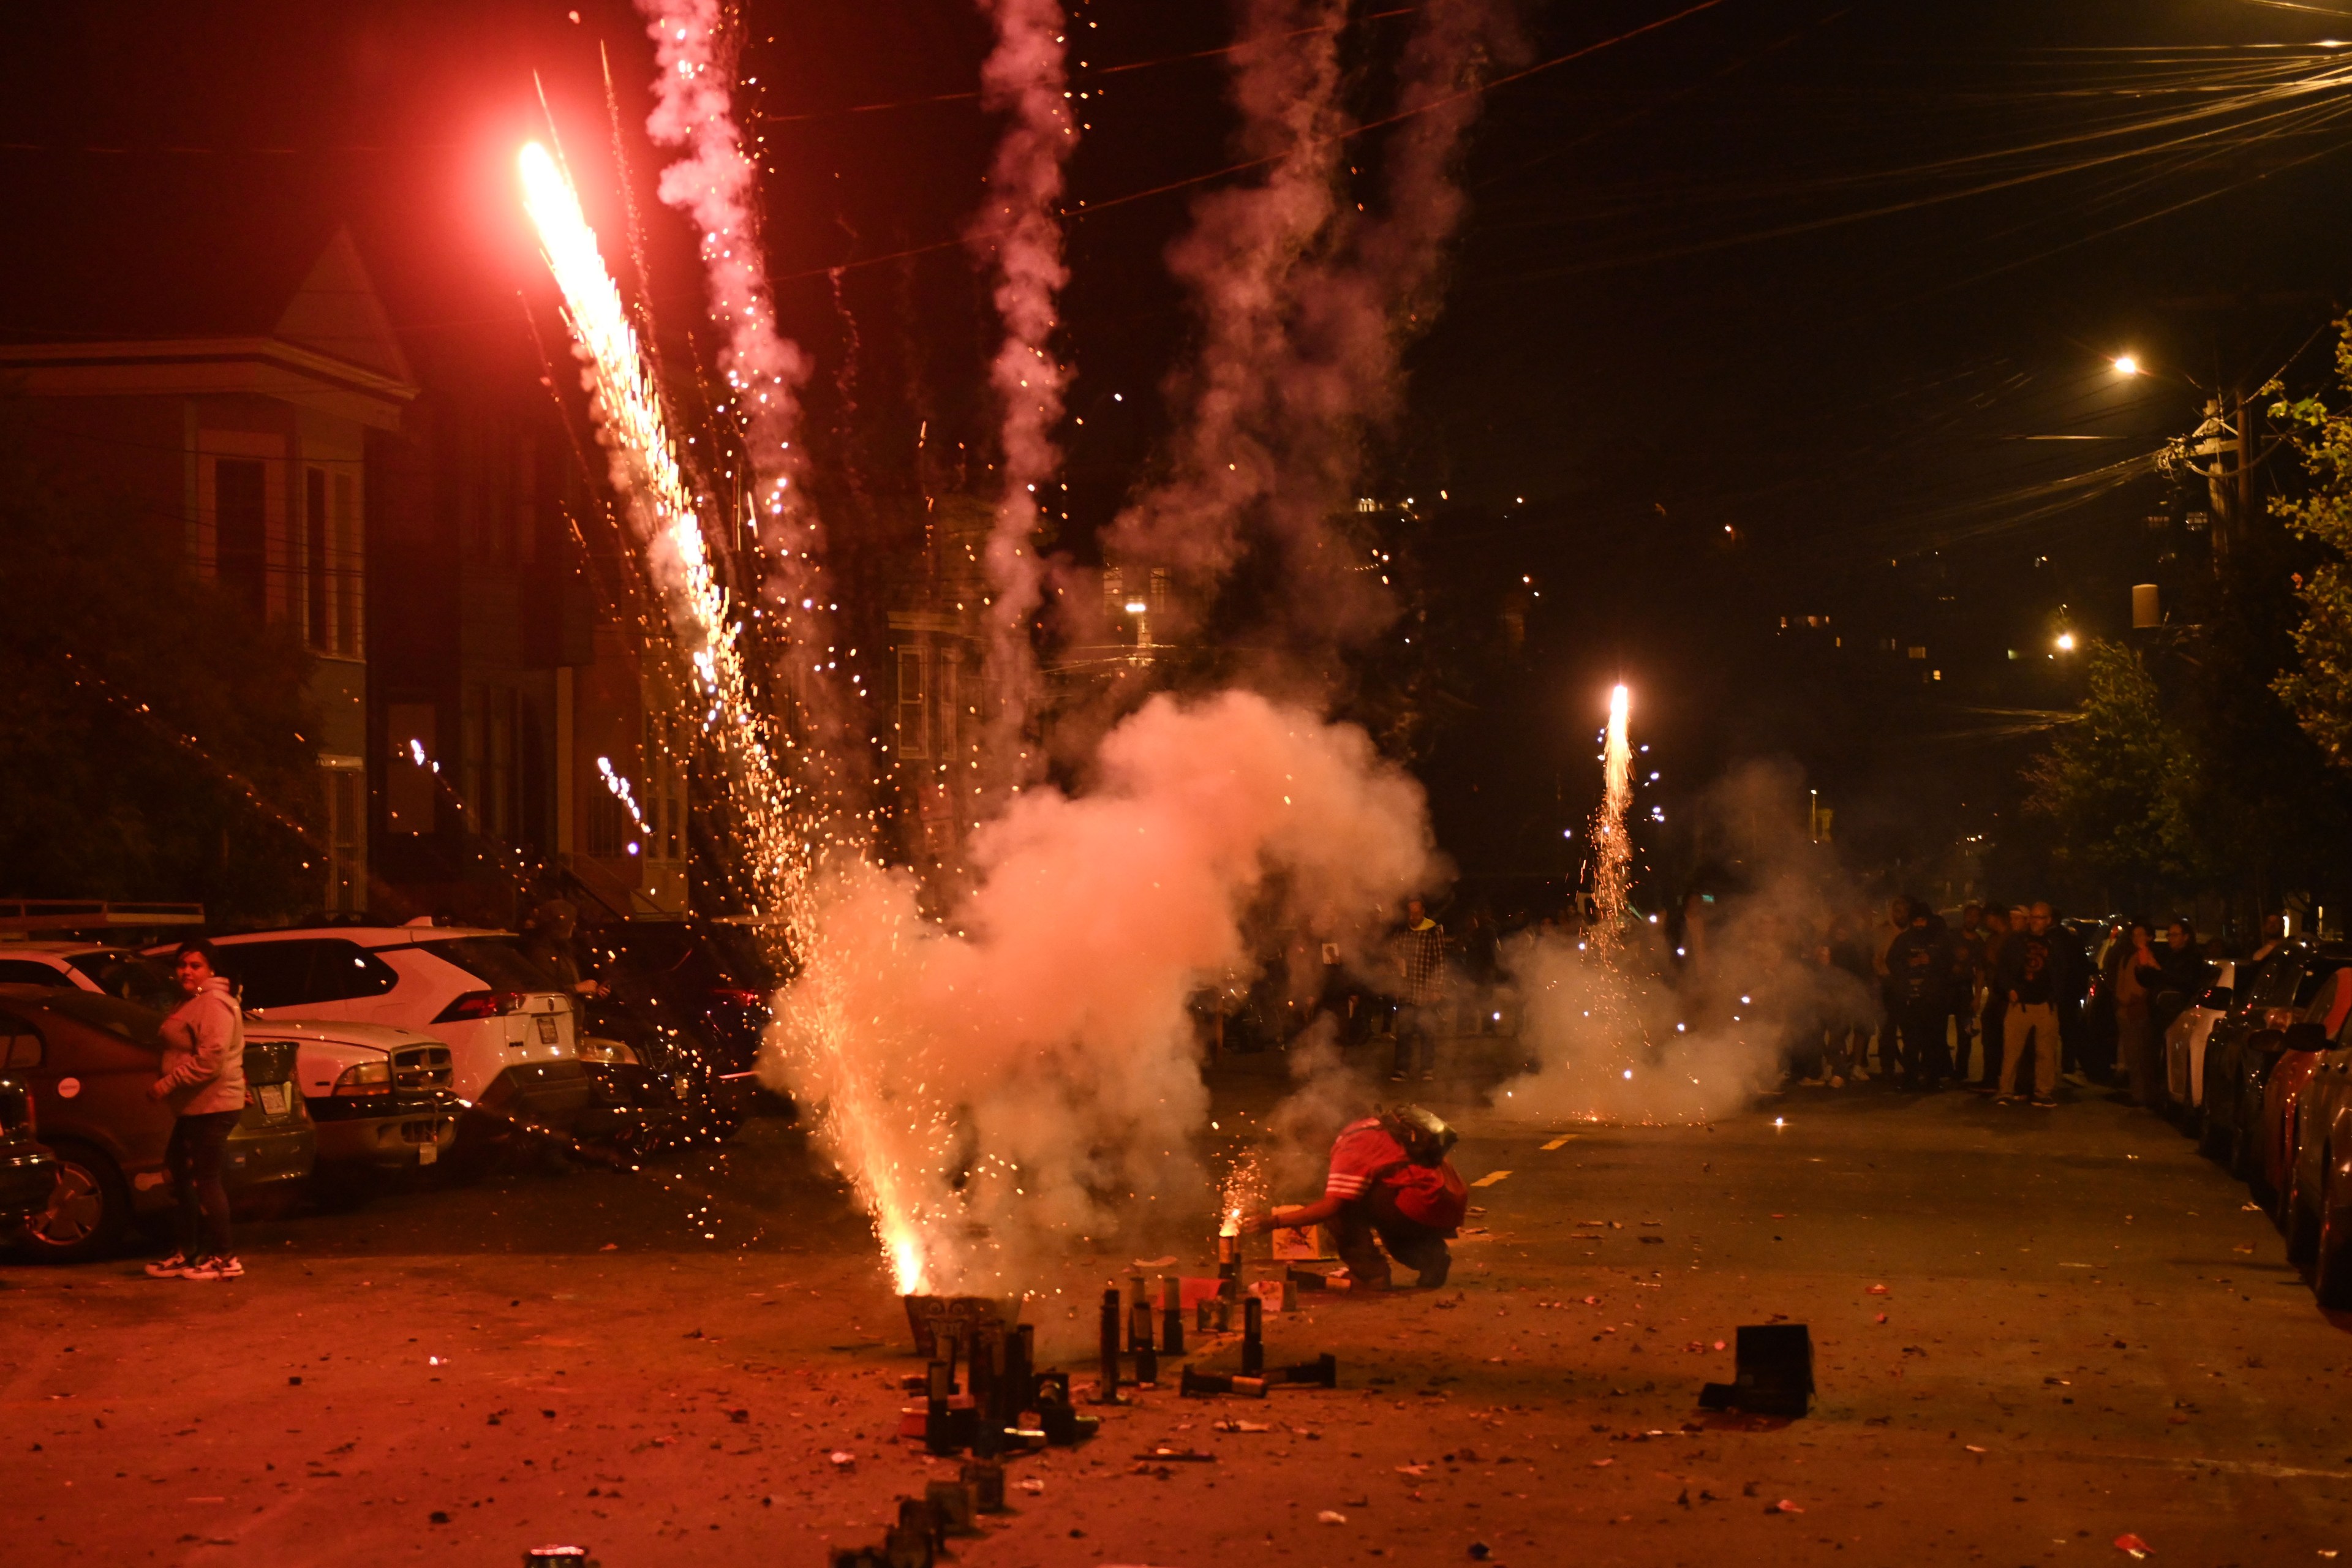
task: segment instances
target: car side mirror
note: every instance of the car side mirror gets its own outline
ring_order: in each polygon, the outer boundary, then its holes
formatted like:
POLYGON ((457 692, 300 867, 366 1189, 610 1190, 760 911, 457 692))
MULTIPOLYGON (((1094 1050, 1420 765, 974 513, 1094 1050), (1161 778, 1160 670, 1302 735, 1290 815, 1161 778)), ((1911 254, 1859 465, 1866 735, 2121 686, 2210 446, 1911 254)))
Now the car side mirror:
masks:
POLYGON ((2319 1052, 2327 1049, 2330 1042, 2326 1029, 2317 1022, 2301 1021, 2291 1025, 2284 1031, 2283 1039, 2284 1048, 2291 1051, 2319 1052))

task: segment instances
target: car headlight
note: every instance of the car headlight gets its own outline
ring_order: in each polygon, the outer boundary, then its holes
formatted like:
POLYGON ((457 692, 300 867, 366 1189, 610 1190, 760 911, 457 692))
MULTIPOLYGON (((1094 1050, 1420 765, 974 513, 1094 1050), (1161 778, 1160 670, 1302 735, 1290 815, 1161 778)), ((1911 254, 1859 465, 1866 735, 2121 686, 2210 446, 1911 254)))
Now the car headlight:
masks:
POLYGON ((588 1037, 579 1039, 575 1052, 581 1060, 614 1065, 636 1065, 637 1058, 632 1049, 621 1042, 606 1038, 588 1037))
POLYGON ((360 1064, 345 1069, 338 1078, 332 1090, 333 1095, 342 1097, 389 1096, 393 1091, 391 1065, 387 1060, 360 1064))

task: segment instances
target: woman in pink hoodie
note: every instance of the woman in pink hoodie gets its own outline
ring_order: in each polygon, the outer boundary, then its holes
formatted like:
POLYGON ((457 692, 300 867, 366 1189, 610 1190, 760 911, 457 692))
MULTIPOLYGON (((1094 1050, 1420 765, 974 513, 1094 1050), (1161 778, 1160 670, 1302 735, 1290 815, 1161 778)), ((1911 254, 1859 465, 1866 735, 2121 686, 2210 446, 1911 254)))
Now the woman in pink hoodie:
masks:
POLYGON ((174 976, 185 999, 161 1028, 164 1047, 160 1075, 149 1092, 152 1099, 170 1102, 176 1118, 165 1155, 179 1206, 179 1247, 170 1258, 145 1267, 150 1277, 211 1280, 238 1278, 244 1271, 231 1247, 227 1198, 221 1173, 226 1142, 242 1114, 246 1098, 242 1012, 229 981, 215 972, 215 949, 199 938, 179 947, 174 976))

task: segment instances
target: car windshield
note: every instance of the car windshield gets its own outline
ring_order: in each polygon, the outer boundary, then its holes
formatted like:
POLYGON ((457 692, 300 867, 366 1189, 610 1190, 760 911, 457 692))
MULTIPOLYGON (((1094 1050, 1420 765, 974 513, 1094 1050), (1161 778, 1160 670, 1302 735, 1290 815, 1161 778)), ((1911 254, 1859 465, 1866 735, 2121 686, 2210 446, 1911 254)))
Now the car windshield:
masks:
POLYGON ((112 996, 73 990, 62 990, 43 997, 40 1004, 45 1009, 86 1026, 96 1028, 136 1045, 160 1047, 160 1028, 165 1016, 154 1009, 112 996))
POLYGON ((103 950, 68 956, 67 962, 108 994, 168 1012, 182 999, 172 978, 158 964, 141 960, 134 954, 119 950, 103 950))
POLYGON ((509 936, 480 936, 440 940, 421 944, 425 951, 468 973, 492 989, 509 992, 562 991, 562 984, 530 956, 519 938, 509 936))

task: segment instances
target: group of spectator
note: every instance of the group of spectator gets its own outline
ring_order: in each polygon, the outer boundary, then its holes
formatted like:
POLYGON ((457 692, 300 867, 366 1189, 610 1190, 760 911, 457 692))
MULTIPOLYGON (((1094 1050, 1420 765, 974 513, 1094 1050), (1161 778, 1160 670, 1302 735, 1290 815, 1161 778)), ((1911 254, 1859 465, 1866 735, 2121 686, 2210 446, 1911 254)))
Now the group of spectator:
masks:
POLYGON ((2084 931, 2062 921, 2047 901, 2010 907, 1969 903, 1951 922, 1918 899, 1892 899, 1883 925, 1865 936, 1833 922, 1812 952, 1818 967, 1841 970, 1875 990, 1876 1017, 1829 1016, 1800 1025, 1791 1046, 1791 1069, 1801 1082, 1837 1086, 1870 1079, 1874 1045, 1877 1074, 1924 1093, 1962 1084, 2010 1102, 2028 1097, 2034 1105, 2053 1105, 2061 1077, 2079 1084, 2123 1079, 2136 1100, 2153 1109, 2164 1100, 2163 1038, 2170 1021, 2209 985, 2213 965, 2186 918, 2172 919, 2162 931, 2140 920, 2104 922, 2084 931))

